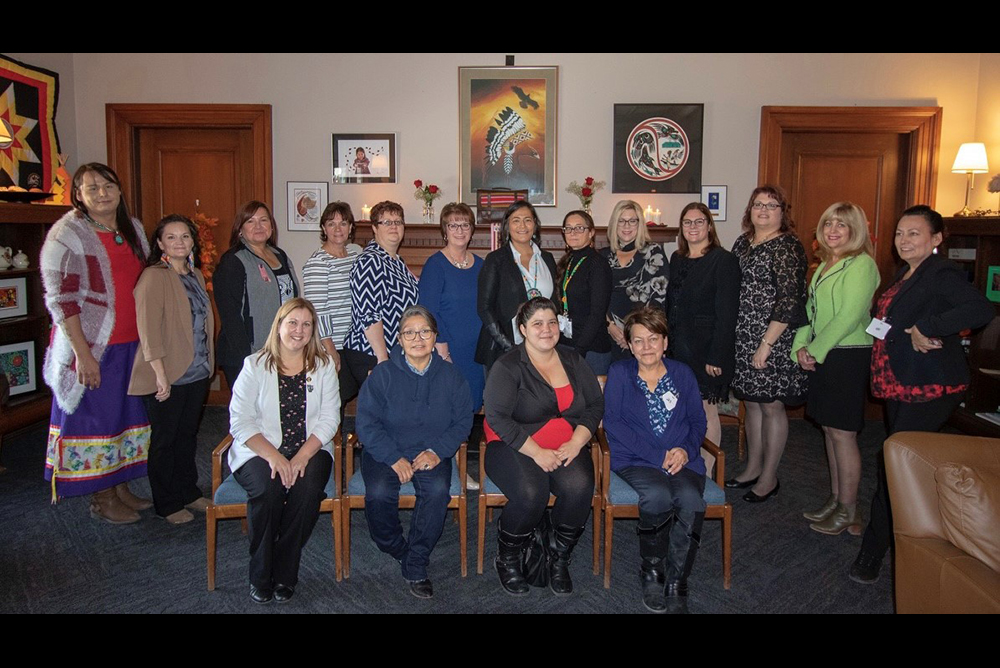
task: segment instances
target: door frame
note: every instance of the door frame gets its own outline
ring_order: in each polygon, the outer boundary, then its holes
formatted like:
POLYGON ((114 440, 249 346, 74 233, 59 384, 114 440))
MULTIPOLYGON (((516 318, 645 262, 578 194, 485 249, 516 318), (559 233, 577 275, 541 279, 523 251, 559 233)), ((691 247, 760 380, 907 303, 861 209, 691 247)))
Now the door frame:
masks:
POLYGON ((910 135, 910 148, 906 200, 907 206, 924 203, 934 208, 936 197, 937 167, 939 158, 942 117, 942 107, 830 107, 762 106, 759 152, 758 184, 779 183, 782 140, 784 132, 807 132, 896 133, 910 135))
POLYGON ((272 139, 271 105, 243 104, 128 104, 108 103, 106 107, 108 165, 119 175, 126 200, 135 205, 135 194, 139 191, 138 148, 139 130, 146 128, 219 128, 250 129, 253 138, 252 199, 263 201, 273 208, 272 139))

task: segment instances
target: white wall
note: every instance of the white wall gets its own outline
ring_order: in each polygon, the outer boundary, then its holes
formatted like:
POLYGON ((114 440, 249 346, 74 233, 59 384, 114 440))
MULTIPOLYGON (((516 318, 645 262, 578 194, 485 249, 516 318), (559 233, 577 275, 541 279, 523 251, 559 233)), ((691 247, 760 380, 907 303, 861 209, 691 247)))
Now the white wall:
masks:
MULTIPOLYGON (((946 213, 962 207, 965 177, 949 173, 958 145, 990 127, 995 165, 1000 169, 1000 128, 987 121, 1000 107, 1000 57, 975 54, 845 54, 841 55, 685 54, 654 55, 517 54, 518 65, 560 65, 557 187, 559 207, 540 210, 544 224, 559 225, 564 214, 579 204, 564 188, 571 181, 593 176, 610 184, 594 201, 595 218, 605 222, 619 196, 611 193, 612 105, 617 102, 705 102, 704 183, 729 185, 729 218, 719 226, 723 243, 729 247, 736 236, 744 202, 756 184, 760 111, 762 105, 941 105, 944 112, 936 206, 946 213)), ((458 66, 503 65, 504 54, 335 55, 147 54, 73 54, 70 68, 75 96, 77 161, 106 159, 105 102, 264 103, 273 105, 275 214, 284 219, 286 180, 330 180, 330 135, 335 132, 397 132, 399 177, 396 185, 333 186, 330 197, 347 201, 359 212, 362 204, 391 198, 405 205, 408 220, 418 220, 421 208, 412 195, 412 182, 416 177, 443 187, 443 203, 456 197, 458 165, 458 66)), ((282 231, 281 243, 299 267, 319 242, 314 234, 282 231)), ((672 221, 693 195, 638 196, 638 201, 664 210, 664 219, 672 221)))

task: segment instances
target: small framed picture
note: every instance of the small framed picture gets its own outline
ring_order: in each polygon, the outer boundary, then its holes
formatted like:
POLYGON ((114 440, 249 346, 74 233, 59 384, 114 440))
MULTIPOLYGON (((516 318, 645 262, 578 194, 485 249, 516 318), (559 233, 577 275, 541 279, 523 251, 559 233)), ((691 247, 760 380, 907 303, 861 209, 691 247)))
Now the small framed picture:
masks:
POLYGON ((347 134, 339 133, 333 135, 333 171, 334 181, 339 184, 362 183, 396 183, 396 154, 394 133, 364 134, 347 134))
POLYGON ((710 210, 715 221, 722 222, 726 220, 727 212, 727 193, 728 187, 724 185, 703 185, 701 189, 701 200, 710 210))
POLYGON ((9 383, 11 396, 31 392, 36 389, 36 370, 35 345, 33 341, 24 342, 0 346, 0 372, 6 376, 9 383))
POLYGON ((325 182, 287 182, 287 226, 289 231, 301 231, 318 232, 321 214, 329 202, 329 184, 325 182))
POLYGON ((27 303, 26 278, 22 277, 16 278, 10 278, 0 277, 0 319, 27 315, 27 303))
POLYGON ((1000 266, 990 266, 988 269, 987 280, 986 295, 989 300, 995 303, 1000 303, 1000 266))

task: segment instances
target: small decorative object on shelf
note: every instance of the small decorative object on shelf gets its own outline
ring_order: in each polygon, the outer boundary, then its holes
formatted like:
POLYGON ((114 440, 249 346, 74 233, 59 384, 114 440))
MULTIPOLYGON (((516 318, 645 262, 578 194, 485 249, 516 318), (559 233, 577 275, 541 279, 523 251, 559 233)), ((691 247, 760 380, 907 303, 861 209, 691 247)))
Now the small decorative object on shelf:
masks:
POLYGON ((9 247, 0 246, 0 270, 5 270, 9 268, 13 263, 12 256, 12 249, 9 247))
POLYGON ((577 196, 580 200, 582 208, 588 213, 592 213, 591 209, 593 198, 595 193, 607 184, 603 181, 597 181, 592 177, 588 176, 584 180, 583 184, 579 184, 575 181, 571 181, 565 191, 577 196))
POLYGON ((414 195, 415 199, 423 200, 422 222, 425 224, 433 224, 436 222, 433 201, 441 196, 441 191, 438 186, 431 184, 424 186, 422 180, 417 179, 413 182, 416 189, 414 195))
MULTIPOLYGON (((1000 194, 1000 174, 998 174, 992 177, 987 186, 987 191, 991 193, 995 193, 1000 194)), ((998 208, 997 215, 1000 215, 1000 204, 998 204, 998 208)), ((988 210, 985 215, 991 215, 993 212, 988 210)))
POLYGON ((12 263, 15 269, 23 270, 28 268, 30 262, 28 257, 23 251, 19 249, 18 253, 12 257, 12 263))

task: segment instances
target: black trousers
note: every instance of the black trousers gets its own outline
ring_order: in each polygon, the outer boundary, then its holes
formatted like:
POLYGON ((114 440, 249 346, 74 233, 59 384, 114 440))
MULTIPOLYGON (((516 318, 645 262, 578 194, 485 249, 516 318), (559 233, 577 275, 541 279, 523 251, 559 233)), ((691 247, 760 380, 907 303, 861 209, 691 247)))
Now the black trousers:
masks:
MULTIPOLYGON (((895 401, 886 401, 885 410, 887 432, 889 436, 899 432, 908 431, 937 432, 943 427, 952 413, 965 396, 963 392, 942 397, 928 402, 910 403, 895 401)), ((885 469, 884 454, 881 448, 877 455, 877 468, 876 489, 872 500, 869 524, 864 535, 861 551, 882 560, 892 544, 893 536, 890 502, 885 469)))
POLYGON ((346 404, 356 396, 371 371, 377 364, 377 357, 365 353, 345 348, 340 350, 341 358, 341 367, 339 377, 342 413, 346 404))
POLYGON ((271 478, 270 466, 261 456, 254 457, 242 465, 233 475, 248 494, 248 520, 250 540, 250 563, 249 574, 250 584, 260 588, 269 589, 279 584, 293 587, 297 584, 301 552, 310 537, 319 515, 319 504, 325 497, 324 489, 330 477, 332 466, 332 457, 321 449, 309 462, 302 477, 287 491, 278 476, 271 478))
POLYGON ((551 494, 557 496, 550 519, 553 525, 581 528, 585 525, 590 514, 595 482, 593 466, 589 446, 585 446, 569 466, 561 467, 550 473, 545 472, 529 457, 517 451, 500 441, 490 442, 486 453, 485 466, 487 474, 497 485, 509 500, 502 513, 502 529, 508 533, 520 535, 527 534, 539 524, 545 511, 551 494))
POLYGON ((170 395, 164 402, 158 402, 153 394, 142 397, 151 426, 151 437, 147 465, 155 512, 162 518, 181 510, 188 504, 204 495, 197 484, 198 474, 195 459, 198 430, 210 381, 206 379, 182 385, 172 385, 170 395))
POLYGON ((231 392, 239 375, 242 370, 242 363, 238 364, 232 365, 219 364, 219 368, 222 370, 230 390, 231 392))

